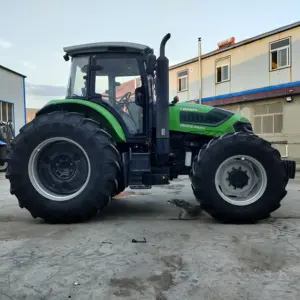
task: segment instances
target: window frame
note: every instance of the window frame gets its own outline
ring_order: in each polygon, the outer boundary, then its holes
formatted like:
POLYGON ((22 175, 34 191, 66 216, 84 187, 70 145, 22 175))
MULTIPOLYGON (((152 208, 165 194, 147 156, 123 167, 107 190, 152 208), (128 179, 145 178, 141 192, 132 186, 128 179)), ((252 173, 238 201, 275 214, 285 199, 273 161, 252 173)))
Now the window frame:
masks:
POLYGON ((14 121, 14 104, 10 102, 2 101, 0 101, 0 121, 4 122, 8 123, 13 123, 14 121), (7 105, 6 106, 6 120, 4 121, 3 118, 3 104, 7 105), (9 121, 9 110, 8 108, 10 104, 11 106, 11 121, 9 121))
POLYGON ((177 91, 178 93, 185 92, 189 90, 189 69, 183 69, 185 70, 181 70, 177 72, 177 91), (182 78, 186 78, 186 89, 179 90, 179 80, 184 79, 182 78), (184 73, 182 72, 187 72, 187 74, 182 76, 179 76, 180 73, 184 73))
POLYGON ((291 36, 289 36, 284 38, 283 38, 273 41, 269 43, 269 72, 272 72, 280 70, 287 68, 291 68, 292 54, 292 49, 291 44, 292 46, 292 41, 291 36), (278 52, 281 50, 285 50, 283 49, 287 49, 287 60, 288 64, 284 66, 278 67, 275 69, 272 68, 272 54, 273 52, 277 52, 277 58, 278 56, 278 52), (271 48, 272 45, 276 43, 285 40, 289 40, 289 45, 277 48, 273 50, 271 48))
POLYGON ((215 65, 215 85, 220 84, 231 81, 231 55, 224 57, 217 59, 216 58, 215 65), (228 79, 224 80, 221 79, 221 81, 218 81, 218 68, 221 68, 221 76, 222 78, 222 68, 224 67, 227 66, 228 68, 228 79), (223 61, 221 60, 226 60, 229 59, 229 63, 221 63, 221 64, 217 66, 218 62, 223 61))
POLYGON ((260 131, 262 132, 254 132, 258 135, 263 136, 276 136, 281 135, 285 132, 283 132, 284 128, 284 103, 280 101, 276 101, 278 102, 274 102, 263 104, 259 104, 256 106, 271 105, 281 103, 282 107, 282 112, 268 113, 259 114, 255 114, 254 109, 255 111, 255 107, 253 107, 253 130, 255 130, 255 118, 259 118, 258 117, 261 119, 260 124, 260 131), (265 116, 272 116, 273 121, 272 124, 272 128, 273 132, 271 133, 264 133, 263 130, 263 117, 267 117, 265 116), (281 115, 282 117, 282 125, 281 132, 274 132, 275 128, 275 115, 281 115))

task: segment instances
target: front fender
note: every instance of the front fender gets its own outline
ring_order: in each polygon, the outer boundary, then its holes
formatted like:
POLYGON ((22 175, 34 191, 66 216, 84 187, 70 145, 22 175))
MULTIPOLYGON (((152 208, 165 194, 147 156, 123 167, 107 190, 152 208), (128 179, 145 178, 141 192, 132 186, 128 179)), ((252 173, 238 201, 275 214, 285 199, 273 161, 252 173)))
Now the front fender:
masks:
POLYGON ((101 125, 104 125, 105 127, 112 136, 116 142, 126 142, 126 136, 124 131, 120 124, 113 114, 104 107, 96 103, 87 100, 77 99, 65 99, 61 100, 52 100, 46 104, 43 108, 38 111, 36 115, 37 116, 54 111, 60 110, 64 110, 76 112, 80 112, 97 121, 101 120, 101 125), (92 113, 93 116, 90 115, 91 111, 92 113))

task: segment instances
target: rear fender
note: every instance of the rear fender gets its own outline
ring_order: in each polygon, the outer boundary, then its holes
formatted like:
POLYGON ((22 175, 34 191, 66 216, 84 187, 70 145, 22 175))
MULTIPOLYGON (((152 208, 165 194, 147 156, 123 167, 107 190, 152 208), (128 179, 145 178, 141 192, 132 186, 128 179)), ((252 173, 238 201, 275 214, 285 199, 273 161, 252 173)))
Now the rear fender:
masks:
POLYGON ((102 126, 100 127, 104 129, 113 137, 114 141, 119 142, 126 142, 126 136, 124 131, 122 127, 114 115, 110 112, 104 107, 93 102, 88 101, 84 100, 68 100, 55 100, 51 101, 45 106, 37 112, 36 116, 38 116, 52 112, 62 110, 70 112, 77 112, 81 113, 85 115, 85 117, 90 118, 98 122, 102 126))

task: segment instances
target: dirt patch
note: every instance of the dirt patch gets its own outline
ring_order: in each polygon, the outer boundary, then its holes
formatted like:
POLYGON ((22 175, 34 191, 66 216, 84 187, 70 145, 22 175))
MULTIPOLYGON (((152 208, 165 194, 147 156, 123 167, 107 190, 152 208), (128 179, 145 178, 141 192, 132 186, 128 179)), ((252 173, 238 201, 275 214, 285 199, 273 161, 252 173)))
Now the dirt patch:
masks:
POLYGON ((151 193, 150 192, 146 192, 130 191, 125 191, 113 197, 115 199, 119 199, 131 196, 136 196, 151 195, 151 193))
POLYGON ((114 291, 114 295, 119 296, 128 297, 130 296, 132 291, 137 291, 135 292, 143 293, 146 287, 145 286, 139 278, 134 277, 132 278, 113 278, 111 279, 109 284, 111 287, 116 288, 116 291, 114 291))
POLYGON ((293 260, 295 263, 299 263, 299 258, 297 258, 293 255, 290 254, 288 258, 286 255, 286 251, 285 247, 279 247, 274 244, 274 246, 266 245, 263 243, 254 244, 254 243, 249 244, 243 243, 235 236, 232 240, 235 245, 235 249, 238 259, 246 265, 247 269, 251 269, 251 271, 258 272, 263 272, 267 271, 272 272, 277 272, 284 269, 287 265, 292 263, 293 260))
POLYGON ((190 235, 186 233, 183 233, 180 235, 181 237, 184 241, 188 241, 191 237, 190 235))
POLYGON ((161 290, 165 291, 169 289, 173 286, 174 282, 173 283, 174 278, 171 272, 167 271, 163 271, 161 274, 157 275, 153 275, 148 279, 152 284, 156 290, 161 291, 161 290))
POLYGON ((158 291, 160 292, 156 292, 156 295, 155 300, 168 300, 167 297, 168 296, 165 296, 162 292, 158 291))
POLYGON ((131 296, 131 291, 127 289, 123 288, 120 289, 113 292, 114 295, 120 297, 127 297, 131 296))
POLYGON ((180 269, 183 267, 183 261, 181 257, 176 255, 168 255, 170 256, 165 256, 160 259, 167 265, 167 267, 171 268, 180 269))
POLYGON ((203 210, 201 206, 190 203, 182 199, 178 199, 174 198, 172 199, 167 201, 167 203, 172 205, 179 209, 180 210, 179 212, 178 219, 183 219, 188 220, 197 218, 202 214, 203 210))
POLYGON ((178 195, 177 196, 181 194, 183 192, 180 190, 174 190, 176 191, 171 191, 167 193, 169 194, 174 195, 178 195))
POLYGON ((165 189, 174 190, 180 190, 184 188, 186 186, 182 184, 176 184, 174 185, 167 185, 157 186, 157 187, 165 189))

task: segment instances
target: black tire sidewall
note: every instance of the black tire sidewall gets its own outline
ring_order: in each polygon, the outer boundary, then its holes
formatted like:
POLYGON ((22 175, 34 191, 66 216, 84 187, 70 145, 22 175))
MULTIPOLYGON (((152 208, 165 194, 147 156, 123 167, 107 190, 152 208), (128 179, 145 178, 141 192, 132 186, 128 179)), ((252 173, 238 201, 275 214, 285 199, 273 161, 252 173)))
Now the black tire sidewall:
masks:
MULTIPOLYGON (((202 151, 200 162, 195 162, 195 167, 203 168, 200 171, 202 175, 200 184, 203 188, 201 190, 201 198, 206 199, 202 201, 220 214, 227 215, 237 215, 241 212, 246 216, 254 215, 253 211, 259 211, 263 214, 267 212, 273 204, 272 202, 274 198, 278 198, 278 194, 282 194, 282 187, 285 175, 283 166, 280 162, 277 155, 274 155, 274 149, 266 142, 258 140, 257 144, 255 139, 253 139, 252 143, 247 143, 243 140, 236 139, 231 135, 226 142, 226 137, 223 141, 219 140, 214 142, 215 144, 202 151), (260 162, 266 172, 267 182, 267 186, 261 198, 249 205, 241 206, 231 204, 224 200, 219 194, 215 185, 215 178, 216 172, 220 165, 227 159, 236 155, 242 155, 249 156, 260 162)), ((193 188, 197 191, 197 186, 193 188)))
POLYGON ((67 214, 68 209, 72 209, 73 212, 78 211, 79 215, 80 211, 89 210, 96 210, 105 205, 109 198, 109 191, 106 190, 108 182, 104 182, 108 175, 109 169, 104 161, 107 157, 107 149, 109 152, 112 148, 113 142, 108 134, 102 131, 102 141, 95 137, 96 131, 101 129, 96 127, 94 123, 91 123, 92 130, 88 131, 86 126, 80 126, 70 121, 70 118, 52 120, 47 118, 44 123, 41 119, 46 116, 41 116, 34 120, 30 126, 26 129, 26 133, 21 134, 19 138, 18 147, 24 142, 24 147, 15 149, 15 155, 22 154, 22 160, 12 160, 10 168, 22 178, 22 187, 17 189, 16 196, 20 199, 24 198, 23 193, 35 200, 25 199, 28 208, 33 205, 36 205, 35 211, 45 211, 50 215, 50 219, 55 218, 54 214, 67 214), (56 137, 61 137, 70 139, 80 145, 84 150, 89 158, 90 166, 90 176, 88 184, 80 194, 69 200, 63 201, 56 201, 43 197, 33 186, 30 180, 28 172, 28 163, 32 152, 39 144, 47 139, 56 137), (17 167, 20 171, 15 171, 17 167), (14 164, 20 164, 18 167, 14 164), (103 175, 103 181, 100 180, 103 175))

